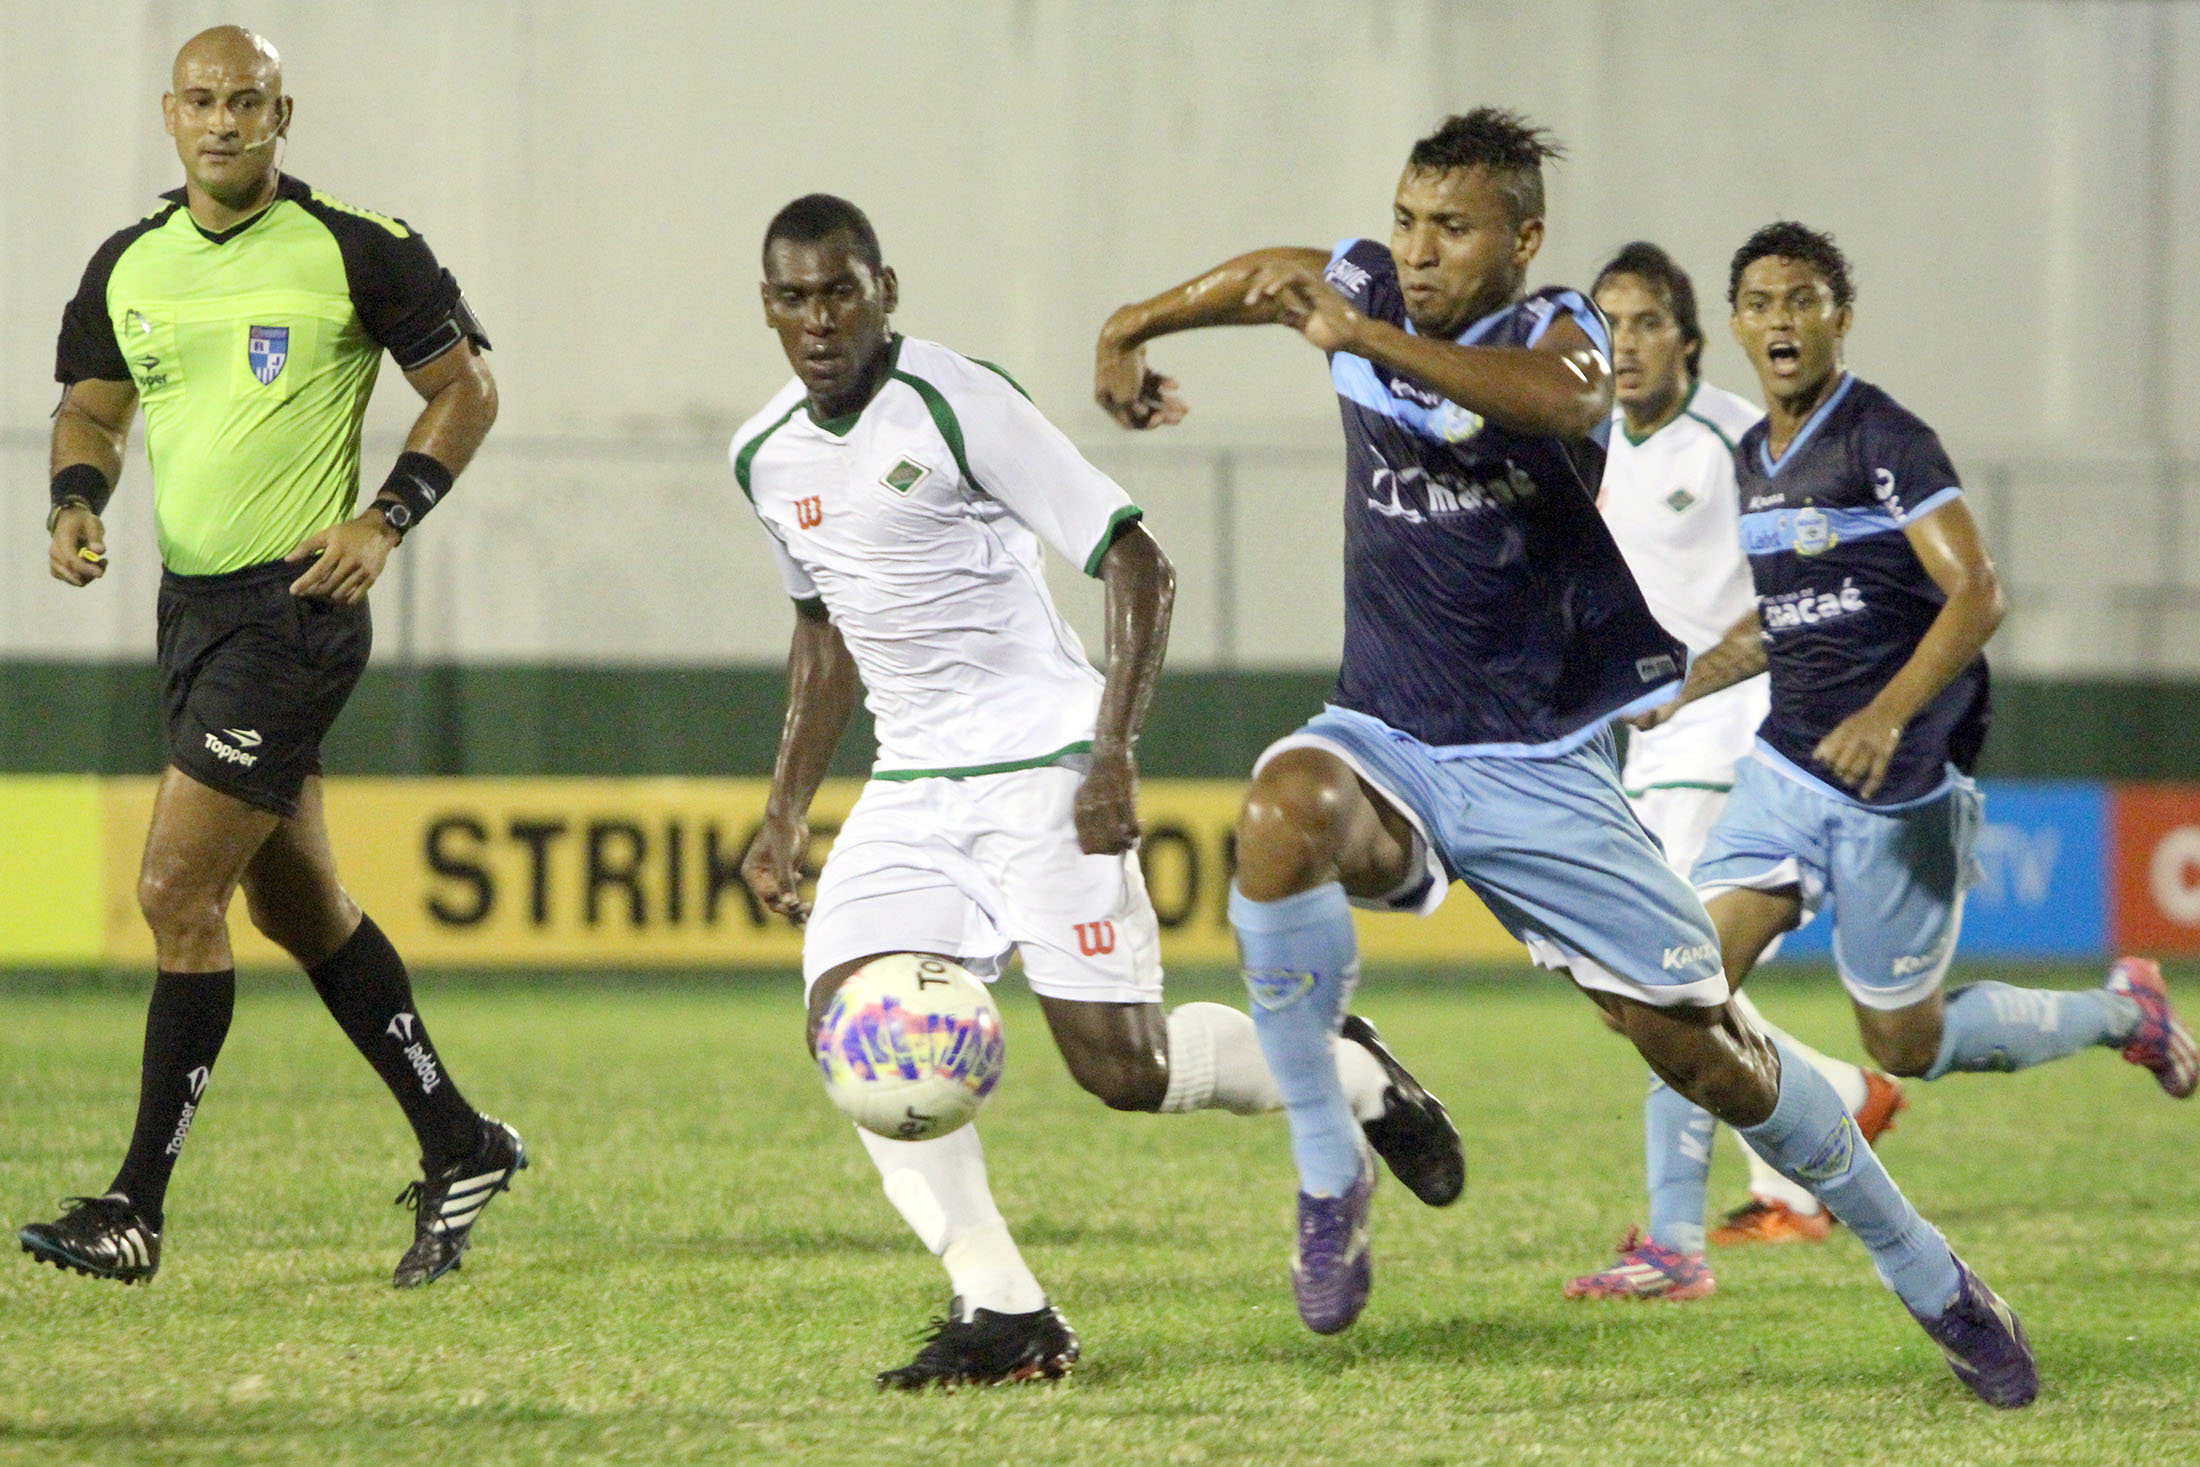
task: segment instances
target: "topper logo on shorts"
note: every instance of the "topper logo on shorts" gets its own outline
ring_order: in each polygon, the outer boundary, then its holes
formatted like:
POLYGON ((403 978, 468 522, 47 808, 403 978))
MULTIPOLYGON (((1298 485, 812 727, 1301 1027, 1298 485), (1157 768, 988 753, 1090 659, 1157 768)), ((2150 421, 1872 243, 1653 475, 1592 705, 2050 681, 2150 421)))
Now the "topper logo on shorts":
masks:
POLYGON ((1116 931, 1112 921, 1076 922, 1075 929, 1080 953, 1088 957, 1109 954, 1116 949, 1116 931))
POLYGON ((226 728, 220 731, 231 743, 211 731, 205 737, 205 745, 208 751, 221 761, 249 768, 257 763, 260 756, 246 751, 263 743, 261 734, 252 729, 226 728))
POLYGON ((248 332, 248 358, 254 377, 263 385, 271 385, 280 375, 287 361, 289 334, 289 327, 251 326, 248 332))
POLYGON ((822 519, 821 497, 811 496, 797 499, 795 503, 796 522, 800 528, 813 529, 821 525, 822 519))

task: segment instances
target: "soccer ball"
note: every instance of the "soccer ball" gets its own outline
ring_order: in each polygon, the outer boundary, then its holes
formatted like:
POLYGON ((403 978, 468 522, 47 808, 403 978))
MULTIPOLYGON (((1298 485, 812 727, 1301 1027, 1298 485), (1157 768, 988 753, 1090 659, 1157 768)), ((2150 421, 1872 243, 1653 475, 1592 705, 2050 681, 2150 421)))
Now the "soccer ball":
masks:
POLYGON ((985 985, 961 967, 939 958, 903 953, 877 958, 849 976, 834 996, 817 1034, 817 1058, 830 1098, 855 1122, 878 1135, 899 1140, 926 1140, 951 1133, 973 1119, 1004 1073, 1005 1045, 1000 1016, 985 985))

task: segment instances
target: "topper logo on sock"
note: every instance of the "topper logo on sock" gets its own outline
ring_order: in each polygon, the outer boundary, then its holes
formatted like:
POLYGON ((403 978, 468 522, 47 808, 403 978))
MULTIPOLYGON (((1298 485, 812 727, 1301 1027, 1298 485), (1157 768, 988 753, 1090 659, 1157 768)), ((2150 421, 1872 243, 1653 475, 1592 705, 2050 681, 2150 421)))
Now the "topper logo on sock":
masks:
POLYGON ((1080 953, 1086 957, 1112 954, 1116 947, 1116 930, 1111 920, 1074 923, 1080 953))
POLYGON ((416 1019, 412 1012, 397 1013, 386 1027, 386 1033, 402 1044, 410 1042, 416 1019))
POLYGON ((1794 1175, 1805 1182, 1821 1182, 1835 1179, 1847 1173, 1853 1164, 1857 1137, 1853 1120, 1844 1115, 1836 1128, 1807 1160, 1794 1168, 1794 1175))
POLYGON ((1314 972, 1274 969, 1246 969, 1244 977, 1251 998, 1262 1009, 1273 1012, 1287 1008, 1304 998, 1315 986, 1318 977, 1314 972))
POLYGON ((201 1097, 210 1077, 210 1068, 206 1066, 198 1066, 189 1071, 185 1079, 192 1099, 195 1103, 201 1097))

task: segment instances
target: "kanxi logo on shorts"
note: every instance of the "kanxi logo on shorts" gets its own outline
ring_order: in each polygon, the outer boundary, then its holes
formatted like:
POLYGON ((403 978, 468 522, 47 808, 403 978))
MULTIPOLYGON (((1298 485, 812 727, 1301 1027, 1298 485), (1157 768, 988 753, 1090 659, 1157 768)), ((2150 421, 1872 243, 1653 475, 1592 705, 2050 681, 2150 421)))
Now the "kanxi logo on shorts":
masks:
POLYGON ((248 360, 255 379, 263 385, 270 385, 279 377, 287 361, 290 331, 288 327, 254 325, 248 328, 248 360))
POLYGON ((1718 945, 1714 942, 1689 946, 1670 946, 1663 950, 1661 968, 1666 972, 1703 963, 1716 963, 1720 957, 1718 945))

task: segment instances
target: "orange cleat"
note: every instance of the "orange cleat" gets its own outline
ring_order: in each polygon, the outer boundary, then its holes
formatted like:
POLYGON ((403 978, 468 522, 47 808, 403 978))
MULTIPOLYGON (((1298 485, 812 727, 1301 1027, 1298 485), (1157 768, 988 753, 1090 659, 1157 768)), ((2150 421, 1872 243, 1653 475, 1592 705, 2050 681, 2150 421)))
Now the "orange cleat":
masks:
POLYGON ((1815 1215, 1796 1212, 1785 1201, 1753 1196, 1750 1202, 1730 1213, 1721 1225, 1709 1231, 1708 1242, 1717 1246, 1752 1244, 1819 1243, 1827 1240, 1835 1224, 1831 1214, 1822 1208, 1815 1215))
POLYGON ((1855 1114, 1857 1126, 1866 1143, 1875 1145, 1879 1136, 1895 1127, 1896 1117, 1908 1104, 1899 1080, 1870 1068, 1862 1068, 1867 1093, 1864 1103, 1855 1114))

